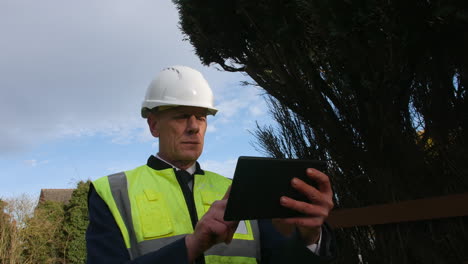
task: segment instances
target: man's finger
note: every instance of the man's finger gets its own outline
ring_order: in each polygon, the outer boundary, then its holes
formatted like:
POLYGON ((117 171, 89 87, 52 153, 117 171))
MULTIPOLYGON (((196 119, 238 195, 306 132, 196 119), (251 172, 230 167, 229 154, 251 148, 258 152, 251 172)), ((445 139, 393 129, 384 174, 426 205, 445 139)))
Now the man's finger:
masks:
POLYGON ((229 196, 231 189, 232 185, 230 185, 225 194, 222 200, 226 200, 230 197, 229 196))
POLYGON ((302 180, 297 178, 293 178, 291 182, 291 185, 297 190, 306 196, 309 201, 315 203, 319 204, 321 203, 323 199, 323 195, 319 190, 303 181, 302 180))
POLYGON ((324 219, 321 217, 296 217, 294 218, 288 218, 284 219, 285 223, 292 225, 294 225, 300 227, 304 227, 315 228, 319 227, 324 223, 324 219))
POLYGON ((321 217, 328 217, 329 208, 326 208, 325 206, 307 203, 305 202, 295 200, 288 197, 283 196, 280 201, 281 205, 285 207, 301 213, 305 215, 316 217, 316 216, 321 217))
POLYGON ((305 173, 313 180, 317 183, 319 191, 324 194, 330 196, 332 196, 332 190, 330 181, 328 176, 320 171, 312 168, 308 168, 305 173))

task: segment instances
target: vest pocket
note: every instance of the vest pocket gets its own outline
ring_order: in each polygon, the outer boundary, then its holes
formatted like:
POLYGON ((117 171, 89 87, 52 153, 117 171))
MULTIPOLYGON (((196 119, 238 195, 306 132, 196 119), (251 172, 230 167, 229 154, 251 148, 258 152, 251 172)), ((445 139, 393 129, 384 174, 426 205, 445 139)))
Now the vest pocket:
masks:
POLYGON ((167 235, 173 232, 173 226, 169 214, 166 203, 162 194, 151 190, 145 189, 143 194, 136 197, 139 214, 141 225, 142 234, 145 239, 153 238, 162 236, 167 235))
MULTIPOLYGON (((221 194, 214 192, 208 191, 204 191, 202 195, 202 200, 204 209, 204 213, 206 213, 209 209, 214 201, 222 199, 223 196, 221 194)), ((201 219, 201 216, 200 217, 201 219)))

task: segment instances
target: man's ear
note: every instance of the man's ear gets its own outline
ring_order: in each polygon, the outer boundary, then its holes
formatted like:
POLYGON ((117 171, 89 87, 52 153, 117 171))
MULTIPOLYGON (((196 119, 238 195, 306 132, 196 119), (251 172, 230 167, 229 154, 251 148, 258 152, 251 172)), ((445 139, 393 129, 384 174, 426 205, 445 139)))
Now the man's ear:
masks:
POLYGON ((158 121, 156 116, 152 113, 150 113, 147 118, 147 121, 149 129, 151 133, 154 137, 159 137, 158 125, 158 121))

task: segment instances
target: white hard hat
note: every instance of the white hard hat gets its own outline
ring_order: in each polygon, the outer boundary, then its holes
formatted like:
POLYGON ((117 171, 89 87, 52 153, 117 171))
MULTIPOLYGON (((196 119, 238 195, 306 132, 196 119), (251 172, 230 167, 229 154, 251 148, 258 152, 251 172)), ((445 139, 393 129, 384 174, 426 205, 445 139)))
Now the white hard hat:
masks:
POLYGON ((168 106, 190 106, 206 108, 208 112, 208 114, 215 115, 218 110, 214 106, 214 100, 212 91, 207 82, 204 78, 201 73, 189 67, 183 66, 172 66, 162 70, 156 78, 152 81, 147 89, 145 98, 142 104, 141 114, 143 118, 147 118, 149 111, 155 107, 168 106))

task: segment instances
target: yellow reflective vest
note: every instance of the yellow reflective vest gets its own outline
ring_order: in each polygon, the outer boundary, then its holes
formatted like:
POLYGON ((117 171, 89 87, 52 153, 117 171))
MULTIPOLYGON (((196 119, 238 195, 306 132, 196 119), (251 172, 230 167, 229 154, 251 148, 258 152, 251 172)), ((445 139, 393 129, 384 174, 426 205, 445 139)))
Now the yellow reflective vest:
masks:
MULTIPOLYGON (((121 232, 131 259, 159 249, 193 232, 193 227, 188 207, 184 195, 173 168, 158 170, 151 168, 146 164, 135 169, 103 177, 93 182, 96 191, 108 206, 121 232)), ((260 259, 259 229, 256 221, 241 221, 232 241, 229 245, 222 243, 216 245, 204 253, 206 263, 257 263, 255 259, 260 259)), ((213 172, 197 170, 203 172, 194 176, 193 197, 197 218, 200 219, 208 210, 214 201, 222 199, 231 182, 231 180, 213 172)))

